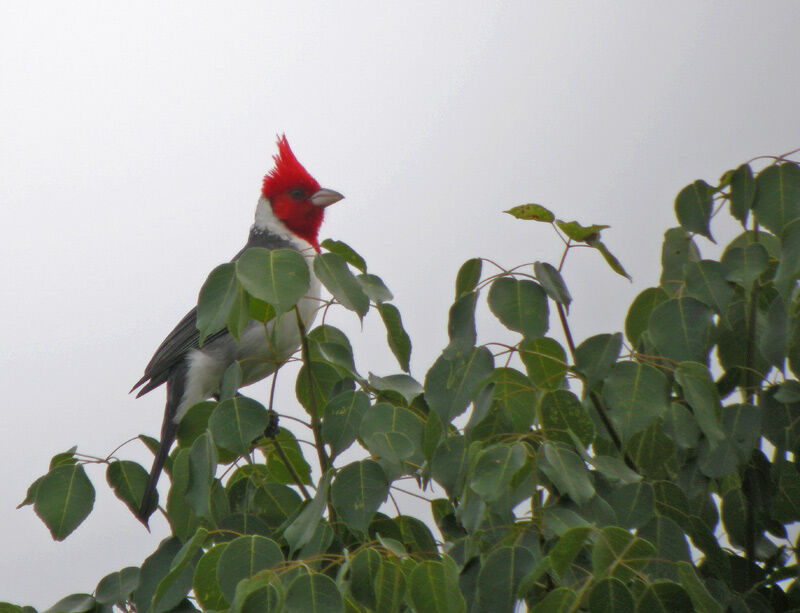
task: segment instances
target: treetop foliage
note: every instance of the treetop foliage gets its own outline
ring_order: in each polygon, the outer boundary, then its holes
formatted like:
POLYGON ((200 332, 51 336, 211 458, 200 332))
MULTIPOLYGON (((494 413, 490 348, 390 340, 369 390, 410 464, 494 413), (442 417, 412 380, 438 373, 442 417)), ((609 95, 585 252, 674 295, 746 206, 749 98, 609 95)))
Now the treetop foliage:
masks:
MULTIPOLYGON (((564 250, 553 262, 536 261, 507 269, 481 257, 468 260, 458 270, 448 324, 449 343, 419 381, 408 374, 412 344, 390 290, 356 251, 341 241, 325 241, 311 268, 333 297, 321 305, 316 327, 304 332, 295 392, 304 435, 270 430, 272 401, 240 395, 241 367, 235 363, 225 374, 219 400, 197 403, 184 416, 167 468, 171 484, 161 506, 173 533, 138 567, 124 568, 101 579, 92 593, 67 596, 49 611, 333 611, 506 612, 523 600, 530 611, 786 611, 800 608, 795 521, 800 521, 800 293, 800 166, 787 156, 752 161, 725 173, 715 186, 699 179, 678 192, 674 205, 679 225, 664 232, 660 280, 638 294, 626 314, 624 329, 575 340, 569 326, 570 291, 561 273, 568 254, 575 248, 593 248, 615 274, 629 276, 601 239, 606 226, 561 220, 543 205, 525 204, 505 211, 539 231, 547 224, 563 240, 564 250), (329 307, 381 318, 399 372, 379 375, 360 372, 347 335, 325 322, 329 307), (480 299, 517 340, 513 345, 481 339, 474 316, 480 299), (743 228, 714 259, 700 254, 710 241, 722 240, 714 220, 730 214, 743 228), (408 491, 428 505, 436 526, 423 522, 417 507, 402 508, 393 494, 408 491)), ((310 282, 306 258, 291 250, 252 249, 238 261, 215 268, 199 293, 198 327, 203 338, 226 328, 236 337, 248 322, 292 315, 310 282)), ((132 512, 139 507, 148 472, 138 463, 119 457, 122 447, 103 458, 84 455, 74 448, 53 457, 48 472, 33 483, 20 506, 31 505, 57 541, 68 537, 91 513, 96 492, 85 465, 105 463, 108 486, 132 512)), ((33 609, 0 603, 2 613, 33 609)), ((152 450, 157 442, 142 434, 139 439, 152 450)))

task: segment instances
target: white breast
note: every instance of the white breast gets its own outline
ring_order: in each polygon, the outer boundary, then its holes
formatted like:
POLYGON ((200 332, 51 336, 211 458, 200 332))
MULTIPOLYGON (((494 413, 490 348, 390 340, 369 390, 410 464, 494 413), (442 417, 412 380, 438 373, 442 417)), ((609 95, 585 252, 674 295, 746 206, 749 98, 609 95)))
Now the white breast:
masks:
MULTIPOLYGON (((193 349, 187 357, 189 364, 184 393, 176 413, 175 422, 179 422, 189 407, 218 393, 223 372, 235 361, 239 361, 243 371, 243 386, 255 382, 277 370, 300 346, 300 337, 295 314, 293 309, 264 324, 252 320, 243 332, 238 343, 229 335, 224 335, 200 349, 193 349)), ((298 308, 306 330, 310 328, 321 306, 321 286, 312 269, 314 250, 306 241, 293 237, 308 262, 310 274, 310 286, 308 294, 298 301, 298 308)))

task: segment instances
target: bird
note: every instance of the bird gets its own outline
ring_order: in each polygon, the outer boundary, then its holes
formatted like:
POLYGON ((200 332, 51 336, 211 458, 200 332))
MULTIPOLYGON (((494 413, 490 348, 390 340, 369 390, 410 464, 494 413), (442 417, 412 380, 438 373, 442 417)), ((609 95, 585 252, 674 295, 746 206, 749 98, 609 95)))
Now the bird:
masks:
MULTIPOLYGON (((131 392, 138 389, 137 398, 166 383, 166 403, 159 442, 137 514, 146 527, 150 517, 157 507, 156 486, 175 437, 179 422, 191 406, 218 394, 223 373, 233 363, 238 361, 242 369, 242 386, 253 383, 271 374, 297 350, 300 344, 300 334, 295 314, 291 311, 270 321, 265 328, 263 323, 251 321, 241 333, 238 341, 225 329, 207 337, 201 345, 196 306, 184 316, 159 346, 145 369, 143 377, 132 387, 131 392)), ((334 190, 321 187, 296 158, 283 134, 277 138, 278 153, 273 156, 274 166, 264 177, 254 219, 246 244, 230 261, 237 261, 248 248, 293 249, 303 254, 310 266, 313 255, 320 252, 318 234, 327 207, 343 199, 343 195, 334 190)), ((310 326, 319 307, 320 284, 310 269, 311 284, 308 293, 298 301, 298 311, 306 329, 310 326)))

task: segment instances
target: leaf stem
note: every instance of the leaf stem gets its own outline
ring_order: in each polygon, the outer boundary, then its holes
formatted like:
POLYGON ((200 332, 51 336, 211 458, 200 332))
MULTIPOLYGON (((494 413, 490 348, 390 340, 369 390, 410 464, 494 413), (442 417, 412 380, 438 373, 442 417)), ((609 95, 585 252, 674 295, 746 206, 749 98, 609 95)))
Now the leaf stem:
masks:
MULTIPOLYGON (((635 464, 628 454, 623 449, 622 441, 609 418, 597 394, 593 390, 589 390, 589 394, 596 411, 618 451, 623 454, 623 458, 628 467, 637 472, 639 472, 635 464)), ((557 309, 573 362, 575 362, 576 349, 563 307, 560 303, 556 303, 557 309)))
POLYGON ((309 346, 305 326, 300 315, 297 305, 294 306, 298 329, 301 339, 301 349, 303 362, 306 370, 309 388, 309 397, 311 405, 311 423, 314 436, 315 445, 322 473, 325 473, 331 466, 330 460, 324 448, 324 444, 321 432, 321 425, 319 415, 319 408, 316 403, 316 397, 313 390, 313 377, 311 371, 311 363, 309 346))
MULTIPOLYGON (((302 479, 290 461, 278 439, 276 434, 271 438, 276 452, 279 457, 284 464, 302 493, 304 498, 308 500, 312 499, 310 495, 302 481, 302 479)), ((273 374, 270 393, 268 410, 270 414, 277 415, 273 409, 274 396, 276 385, 277 373, 277 369, 273 374)))

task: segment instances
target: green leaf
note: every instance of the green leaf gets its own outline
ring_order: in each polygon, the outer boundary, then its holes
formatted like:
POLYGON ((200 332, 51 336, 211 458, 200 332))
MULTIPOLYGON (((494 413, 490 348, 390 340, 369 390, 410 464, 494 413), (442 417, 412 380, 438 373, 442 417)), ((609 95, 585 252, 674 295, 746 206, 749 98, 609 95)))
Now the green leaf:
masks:
POLYGON ((695 569, 690 563, 684 562, 677 562, 677 569, 681 585, 688 593, 694 607, 694 611, 701 613, 722 613, 723 609, 713 598, 697 575, 695 569))
POLYGON ((780 388, 773 386, 760 395, 759 404, 763 414, 763 434, 772 444, 781 449, 792 449, 800 437, 800 405, 796 402, 781 402, 778 398, 780 394, 780 388))
POLYGON ((332 398, 326 405, 323 413, 324 417, 321 430, 323 440, 331 446, 331 453, 332 459, 351 445, 355 439, 363 417, 369 407, 369 397, 362 391, 345 391, 332 398))
POLYGON ((354 530, 365 530, 379 506, 385 501, 389 491, 389 486, 385 473, 377 462, 370 460, 364 460, 346 465, 338 473, 331 486, 331 500, 337 512, 345 523, 354 530))
POLYGON ((503 546, 492 551, 487 555, 478 575, 478 591, 480 607, 482 611, 501 610, 512 610, 517 600, 516 594, 522 580, 535 567, 535 560, 533 554, 525 548, 520 546, 503 546))
POLYGON ((544 456, 540 457, 539 468, 562 494, 566 494, 577 504, 582 504, 592 498, 596 492, 591 482, 587 468, 579 456, 569 449, 561 445, 549 442, 545 442, 542 446, 544 456))
POLYGON ((473 258, 464 262, 457 273, 455 287, 455 298, 456 300, 464 294, 471 292, 475 289, 480 280, 482 269, 482 260, 479 258, 473 258))
MULTIPOLYGON (((194 533, 200 521, 187 501, 185 496, 189 480, 190 453, 191 449, 179 449, 173 456, 172 466, 170 475, 172 483, 168 493, 166 505, 167 514, 173 534, 182 541, 189 539, 194 533)), ((151 596, 155 589, 154 584, 151 596)))
POLYGON ((750 166, 747 164, 742 164, 733 173, 730 180, 730 211, 733 216, 741 221, 744 226, 746 224, 749 211, 753 204, 755 198, 756 186, 750 166))
POLYGON ((250 321, 250 300, 252 300, 238 281, 232 304, 225 322, 225 326, 230 334, 238 341, 241 340, 241 334, 247 326, 250 321))
POLYGON ((647 427, 666 411, 669 405, 669 384, 665 376, 654 367, 638 362, 625 361, 615 364, 603 387, 603 398, 609 409, 609 416, 620 435, 626 438, 647 427))
POLYGON ((715 445, 707 440, 701 441, 699 461, 701 471, 706 475, 713 478, 721 478, 734 471, 737 467, 746 463, 761 437, 761 413, 757 408, 747 404, 737 404, 725 407, 722 413, 722 430, 725 434, 723 440, 715 445))
POLYGON ((660 285, 672 298, 684 286, 684 268, 687 263, 700 261, 700 254, 693 240, 683 228, 671 228, 665 232, 661 258, 662 270, 660 285))
POLYGON ((222 592, 217 577, 217 569, 220 557, 227 547, 229 543, 224 543, 213 546, 201 557, 195 568, 192 585, 193 591, 199 605, 205 610, 221 610, 227 608, 229 604, 222 592))
POLYGON ((423 613, 466 613, 466 604, 458 585, 457 574, 448 570, 447 565, 437 561, 427 560, 418 564, 411 573, 409 580, 410 595, 416 612, 423 613))
POLYGON ((587 540, 592 532, 592 528, 588 526, 578 526, 567 530, 561 535, 551 551, 548 553, 551 563, 552 568, 558 576, 563 576, 583 547, 587 544, 587 540))
POLYGON ((355 277, 362 289, 373 302, 379 304, 393 299, 393 294, 386 286, 380 277, 370 274, 360 274, 355 277))
POLYGON ((368 379, 369 386, 376 390, 381 391, 390 391, 398 394, 409 404, 424 391, 420 383, 408 375, 404 374, 389 375, 384 377, 380 377, 370 373, 368 379))
POLYGON ((519 355, 533 384, 539 389, 552 390, 560 388, 563 382, 565 374, 568 368, 565 351, 559 343, 550 337, 542 337, 523 341, 519 347, 519 355))
POLYGON ((534 606, 530 613, 568 613, 574 609, 577 598, 576 593, 569 589, 564 587, 559 587, 547 593, 547 595, 534 606))
POLYGON ((725 275, 726 280, 737 283, 749 290, 760 275, 766 271, 769 264, 769 257, 765 248, 760 243, 754 243, 742 248, 735 248, 726 250, 721 262, 725 275))
POLYGON ((772 466, 773 480, 775 491, 772 498, 771 516, 776 520, 784 524, 800 521, 800 474, 795 463, 783 461, 772 466))
POLYGON ((561 536, 569 530, 578 527, 589 527, 590 523, 573 510, 559 506, 547 506, 543 508, 543 515, 542 526, 545 533, 549 535, 561 536))
POLYGON ((534 272, 537 279, 548 296, 556 302, 569 308, 572 298, 560 273, 557 269, 548 263, 538 261, 534 263, 534 272))
POLYGON ((662 417, 665 434, 679 447, 683 449, 690 449, 696 446, 700 436, 700 430, 694 415, 685 405, 677 402, 672 402, 668 410, 662 417))
POLYGON ((260 613, 264 611, 275 611, 281 608, 283 597, 283 587, 276 574, 268 572, 262 572, 251 578, 244 579, 237 584, 233 604, 230 609, 233 613, 260 613))
POLYGON ((450 308, 448 318, 448 334, 450 342, 446 350, 447 354, 459 354, 468 353, 475 345, 477 336, 475 325, 475 310, 478 294, 473 292, 461 295, 450 308))
POLYGON ((464 412, 478 390, 481 384, 492 371, 493 367, 493 358, 489 350, 484 347, 477 347, 464 358, 449 358, 444 354, 439 357, 426 375, 424 387, 426 400, 431 409, 438 413, 446 425, 455 417, 464 412))
POLYGON ((220 385, 219 396, 218 400, 226 400, 235 396, 242 385, 243 375, 241 364, 237 361, 229 365, 224 371, 220 385))
POLYGON ((98 584, 95 590, 95 599, 100 604, 113 604, 129 600, 132 593, 138 587, 140 572, 139 568, 133 567, 126 567, 118 572, 112 573, 103 578, 98 584))
POLYGON ((674 470, 673 461, 676 450, 675 444, 666 436, 660 423, 655 422, 648 427, 632 435, 625 445, 625 449, 639 472, 652 478, 667 478, 671 470, 674 470))
POLYGON ((478 494, 484 502, 489 503, 494 502, 506 494, 513 476, 524 464, 526 459, 525 448, 522 443, 517 443, 512 446, 504 445, 494 445, 485 449, 478 455, 470 482, 470 486, 474 492, 478 494))
POLYGON ((788 300, 800 274, 800 220, 795 220, 786 225, 780 235, 780 257, 774 280, 776 288, 784 298, 788 300))
POLYGON ((396 463, 408 459, 418 465, 423 462, 422 447, 421 447, 424 424, 420 418, 410 410, 400 407, 396 407, 384 402, 379 402, 366 412, 361 422, 359 430, 360 436, 369 451, 377 456, 396 463))
POLYGON ((297 517, 284 531, 283 535, 292 551, 296 551, 310 541, 314 534, 328 500, 328 493, 330 482, 333 472, 330 470, 321 476, 314 498, 300 512, 297 517))
POLYGON ((357 280, 350 271, 345 260, 334 252, 315 255, 313 265, 314 273, 333 296, 346 308, 357 313, 362 319, 369 309, 369 299, 357 280))
POLYGON ((709 307, 693 298, 684 297, 669 300, 655 308, 648 324, 648 332, 659 353, 664 357, 676 362, 691 361, 706 363, 711 345, 711 336, 713 328, 713 314, 709 307))
POLYGON ((518 219, 527 220, 531 220, 550 223, 554 221, 555 217, 553 213, 549 209, 537 204, 524 204, 513 207, 505 212, 518 219))
POLYGON ((748 503, 741 489, 734 489, 727 492, 722 496, 721 513, 721 517, 729 540, 732 545, 742 548, 746 547, 747 537, 747 517, 748 513, 747 509, 748 503))
POLYGON ((776 235, 780 235, 786 225, 800 216, 800 168, 797 164, 789 162, 767 167, 758 174, 756 181, 757 186, 755 198, 752 208, 758 222, 776 235))
POLYGON ((274 439, 264 439, 262 450, 266 456, 268 472, 271 480, 285 484, 296 484, 296 479, 294 474, 298 475, 304 484, 311 484, 310 467, 306 461, 297 440, 291 431, 280 427, 274 439), (284 455, 293 467, 293 471, 289 471, 284 461, 284 455), (278 453, 275 447, 275 441, 280 445, 282 453, 278 453))
POLYGON ((610 481, 624 484, 633 483, 640 481, 642 477, 626 465, 624 461, 616 457, 600 455, 586 458, 589 463, 596 468, 599 473, 600 473, 610 481))
POLYGON ((575 241, 582 242, 598 238, 601 230, 611 227, 607 225, 599 225, 595 224, 587 226, 583 226, 576 221, 565 222, 561 220, 556 220, 557 225, 567 237, 575 241))
POLYGON ((687 401, 694 410, 694 415, 700 428, 709 440, 715 443, 722 440, 725 436, 720 426, 719 419, 722 411, 721 402, 715 385, 707 368, 701 364, 694 362, 681 362, 675 372, 675 379, 682 388, 687 401))
POLYGON ((591 554, 593 571, 597 577, 612 577, 624 582, 630 580, 645 568, 653 559, 656 553, 655 549, 652 544, 631 534, 626 530, 618 527, 610 526, 599 531, 593 545, 591 554))
POLYGON ((546 393, 542 398, 540 408, 541 421, 545 437, 552 441, 560 441, 572 445, 571 431, 580 441, 585 448, 593 441, 595 434, 594 424, 576 396, 567 390, 556 390, 546 393))
POLYGON ((685 590, 679 584, 668 581, 656 581, 649 584, 640 598, 637 611, 653 613, 682 613, 693 610, 692 602, 685 590))
MULTIPOLYGON (((73 594, 64 598, 59 601, 44 613, 90 613, 96 610, 96 601, 91 595, 85 594, 73 594)), ((21 607, 19 610, 22 611, 21 607)))
POLYGON ((203 401, 189 407, 178 426, 177 438, 179 447, 190 448, 196 439, 208 429, 208 419, 217 407, 217 403, 212 401, 203 401))
POLYGON ((39 485, 34 504, 34 511, 46 525, 54 539, 59 541, 63 540, 79 526, 92 510, 95 498, 95 491, 85 472, 83 466, 75 464, 67 464, 58 466, 46 474, 39 485))
POLYGON ((406 585, 406 579, 403 568, 400 562, 395 558, 388 558, 378 567, 374 582, 375 586, 376 602, 375 611, 385 611, 389 613, 400 611, 405 599, 406 585))
POLYGON ((230 312, 238 295, 239 287, 236 275, 236 263, 225 263, 215 268, 210 274, 200 290, 197 309, 197 328, 200 333, 200 345, 210 335, 221 330, 225 327, 230 312))
POLYGON ((686 294, 706 304, 716 313, 724 317, 726 313, 727 306, 734 293, 734 287, 725 279, 725 267, 715 260, 702 260, 698 262, 690 262, 685 265, 686 294))
POLYGON ((638 344, 642 334, 646 331, 649 323, 650 317, 654 309, 669 298, 666 292, 661 288, 647 288, 636 297, 630 307, 625 320, 625 333, 630 342, 634 345, 638 344))
POLYGON ((382 563, 381 555, 374 548, 365 548, 358 552, 353 558, 350 564, 350 591, 358 602, 366 607, 374 609, 376 604, 375 585, 375 581, 382 563))
POLYGON ((616 514, 618 525, 628 529, 638 528, 646 524, 654 514, 654 495, 652 487, 646 482, 641 481, 616 487, 609 498, 609 502, 616 514))
POLYGON ((286 611, 292 613, 336 613, 344 610, 343 600, 336 583, 328 576, 318 573, 311 574, 301 574, 290 584, 286 598, 286 611))
POLYGON ((248 314, 251 319, 264 323, 266 323, 276 317, 276 313, 274 307, 270 304, 264 301, 258 299, 247 293, 247 304, 248 314))
POLYGON ((445 490, 452 500, 462 491, 469 463, 466 438, 461 435, 454 435, 441 442, 435 451, 431 463, 431 475, 445 490))
POLYGON ((787 354, 789 341, 791 334, 791 323, 782 297, 778 294, 770 304, 767 312, 765 329, 758 341, 758 346, 761 353, 770 364, 775 366, 783 372, 785 359, 787 354))
POLYGON ((22 502, 18 504, 16 508, 19 509, 25 506, 34 504, 39 487, 45 476, 41 476, 35 480, 28 488, 25 499, 22 502))
POLYGON ((411 351, 411 341, 403 326, 399 310, 394 305, 387 303, 381 303, 379 306, 379 311, 387 332, 387 342, 390 348, 397 359, 400 366, 404 371, 409 372, 409 363, 411 351))
POLYGON ((170 570, 158 584, 152 600, 152 608, 157 610, 157 605, 170 591, 188 568, 192 573, 199 557, 199 553, 208 535, 208 531, 201 527, 195 533, 191 539, 184 544, 174 557, 170 565, 170 570))
MULTIPOLYGON (((533 421, 538 397, 536 391, 532 388, 531 380, 517 370, 510 368, 496 368, 491 377, 493 385, 491 401, 493 406, 499 409, 511 424, 515 432, 524 433, 528 432, 533 421)), ((473 411, 473 419, 475 416, 475 411, 473 411)))
POLYGON ((630 612, 635 610, 634 598, 630 591, 623 582, 613 578, 606 578, 596 583, 589 594, 589 609, 590 613, 623 613, 630 612))
POLYGON ((187 567, 164 595, 160 598, 159 605, 154 611, 150 606, 157 587, 163 578, 169 572, 172 561, 181 548, 181 541, 174 536, 161 541, 157 550, 146 559, 141 566, 139 584, 134 593, 133 601, 137 611, 152 611, 160 613, 170 611, 182 601, 191 587, 192 577, 192 567, 187 567))
POLYGON ((189 452, 189 478, 185 498, 192 509, 199 517, 210 518, 211 514, 210 503, 211 485, 216 471, 217 455, 214 442, 210 434, 206 433, 197 438, 194 442, 189 452))
POLYGON ((148 472, 138 463, 130 461, 111 461, 107 467, 106 476, 107 481, 114 491, 115 495, 134 513, 138 513, 148 476, 148 472))
POLYGON ((314 417, 319 417, 330 398, 337 384, 342 378, 336 368, 326 362, 312 360, 309 364, 304 364, 298 373, 295 384, 295 390, 297 399, 310 415, 314 417))
POLYGON ((622 333, 602 334, 588 338, 577 347, 575 354, 575 370, 584 377, 589 389, 607 377, 612 367, 619 357, 622 345, 622 333))
POLYGON ((310 276, 308 264, 303 255, 292 249, 271 250, 257 247, 251 247, 245 251, 236 263, 236 270, 238 279, 248 293, 257 299, 268 303, 274 307, 278 314, 285 312, 294 306, 300 298, 308 292, 310 284, 310 276))
POLYGON ((698 180, 679 191, 675 201, 675 210, 678 221, 686 231, 703 235, 713 242, 709 227, 712 205, 712 197, 715 190, 704 181, 698 180))
POLYGON ((262 517, 270 527, 279 527, 287 520, 293 517, 301 502, 300 496, 292 489, 283 484, 267 482, 262 484, 255 492, 255 507, 260 510, 262 517))
POLYGON ((325 239, 319 246, 339 256, 347 262, 359 270, 363 273, 367 273, 367 266, 362 256, 361 256, 347 244, 341 241, 329 239, 325 239))
POLYGON ((633 280, 625 270, 617 258, 611 253, 603 242, 598 239, 591 239, 591 238, 586 241, 588 245, 598 250, 611 269, 619 275, 624 277, 631 281, 633 280))
POLYGON ((680 561, 691 561, 690 552, 683 528, 667 517, 657 516, 636 532, 638 536, 655 545, 658 559, 648 567, 648 574, 652 577, 661 577, 676 580, 678 578, 674 563, 680 561))
POLYGON ((269 421, 269 416, 266 409, 259 402, 244 396, 235 396, 219 403, 209 419, 208 428, 213 437, 215 444, 239 456, 243 456, 250 452, 252 442, 263 435, 269 421))
POLYGON ((268 538, 257 535, 245 535, 232 540, 221 554, 217 566, 217 579, 221 592, 230 603, 234 601, 237 584, 242 580, 252 577, 261 571, 271 568, 284 561, 283 553, 276 542, 268 538))
POLYGON ((514 331, 522 333, 526 339, 541 337, 548 329, 548 309, 546 295, 543 289, 537 283, 527 280, 518 280, 508 277, 500 277, 492 283, 488 296, 488 303, 491 310, 506 327, 514 331))

